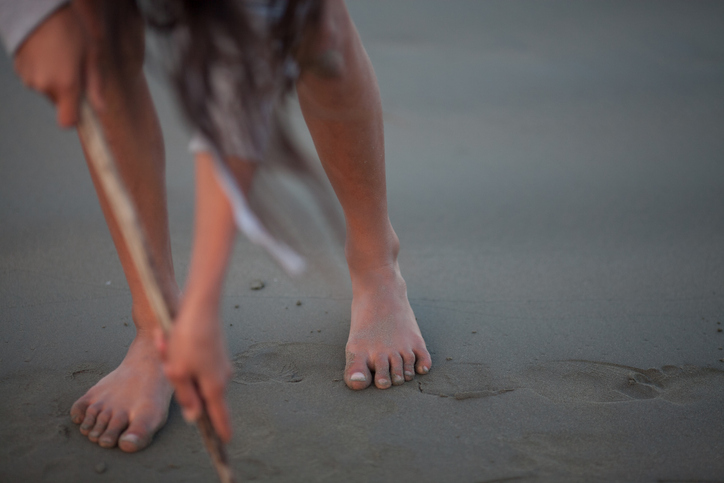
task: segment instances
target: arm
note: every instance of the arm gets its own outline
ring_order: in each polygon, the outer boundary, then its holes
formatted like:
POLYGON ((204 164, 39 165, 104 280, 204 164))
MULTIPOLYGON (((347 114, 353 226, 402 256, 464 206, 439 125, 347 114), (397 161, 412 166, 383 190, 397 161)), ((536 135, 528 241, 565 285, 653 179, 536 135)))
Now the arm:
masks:
POLYGON ((194 421, 201 415, 201 403, 197 394, 202 396, 212 422, 222 440, 227 441, 232 437, 228 410, 224 398, 226 385, 231 373, 219 317, 219 305, 226 268, 231 254, 236 231, 231 207, 217 180, 214 170, 214 160, 207 154, 201 153, 196 155, 196 180, 197 186, 194 240, 189 277, 172 333, 166 341, 159 337, 159 348, 163 356, 165 373, 175 387, 177 400, 182 407, 185 420, 194 421))
POLYGON ((100 74, 97 62, 97 50, 89 39, 85 25, 73 6, 66 4, 55 10, 36 27, 30 29, 31 33, 22 38, 22 43, 16 45, 20 40, 14 39, 12 46, 6 36, 8 47, 15 48, 14 67, 19 76, 27 86, 47 96, 56 105, 58 124, 64 127, 74 126, 78 120, 78 109, 81 97, 87 89, 96 110, 103 108, 100 93, 100 74))

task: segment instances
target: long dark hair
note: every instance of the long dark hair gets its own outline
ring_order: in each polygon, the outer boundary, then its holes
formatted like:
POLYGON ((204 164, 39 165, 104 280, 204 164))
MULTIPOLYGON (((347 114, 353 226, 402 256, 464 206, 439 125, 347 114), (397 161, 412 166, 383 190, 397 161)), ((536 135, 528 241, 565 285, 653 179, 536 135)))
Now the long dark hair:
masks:
POLYGON ((212 114, 214 102, 222 101, 214 77, 218 71, 223 71, 243 109, 238 115, 244 136, 259 148, 263 143, 255 126, 268 121, 264 117, 264 105, 273 91, 287 91, 293 84, 293 74, 284 70, 290 61, 296 58, 303 38, 310 35, 319 18, 321 7, 319 0, 105 0, 106 28, 110 42, 110 48, 117 64, 123 63, 122 41, 127 20, 140 13, 160 44, 160 48, 155 60, 162 65, 174 89, 183 114, 190 125, 198 130, 217 147, 222 147, 221 134, 212 114))
POLYGON ((123 38, 126 21, 140 14, 160 44, 152 63, 162 67, 171 83, 184 116, 189 125, 202 133, 222 156, 232 154, 225 151, 224 126, 220 126, 214 110, 224 98, 214 77, 220 69, 231 82, 237 108, 231 112, 235 119, 234 126, 252 146, 254 152, 264 152, 264 159, 254 177, 253 190, 246 194, 254 210, 271 233, 320 266, 326 264, 326 259, 310 252, 324 245, 309 237, 309 227, 321 218, 331 237, 333 245, 339 246, 344 236, 344 223, 337 203, 326 179, 295 142, 278 110, 270 114, 267 109, 270 96, 284 93, 294 85, 295 73, 288 70, 290 65, 306 65, 300 54, 313 39, 323 8, 321 0, 105 0, 106 29, 112 55, 118 64, 123 64, 123 38), (294 194, 280 178, 279 171, 289 172, 310 196, 318 216, 301 210, 294 194))

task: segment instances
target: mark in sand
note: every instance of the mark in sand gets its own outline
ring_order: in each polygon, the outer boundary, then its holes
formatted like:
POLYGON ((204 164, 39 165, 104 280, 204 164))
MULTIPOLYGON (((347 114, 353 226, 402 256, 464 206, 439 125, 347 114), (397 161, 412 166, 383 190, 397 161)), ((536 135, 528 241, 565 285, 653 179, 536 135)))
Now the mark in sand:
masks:
POLYGON ((675 404, 687 404, 704 399, 709 399, 717 393, 724 393, 724 370, 703 367, 666 365, 660 368, 643 369, 611 363, 582 360, 568 360, 547 363, 530 368, 526 373, 530 387, 539 394, 555 402, 579 402, 614 403, 659 398, 675 404))
POLYGON ((323 377, 328 379, 337 375, 345 365, 338 347, 323 344, 287 343, 257 343, 242 353, 235 356, 232 360, 235 372, 232 382, 239 384, 278 383, 297 383, 302 381, 307 377, 323 377))
POLYGON ((501 395, 516 390, 514 386, 509 383, 505 384, 500 382, 484 364, 478 363, 448 363, 437 367, 425 376, 424 380, 418 380, 418 388, 421 393, 441 397, 448 397, 458 400, 475 399, 501 395))

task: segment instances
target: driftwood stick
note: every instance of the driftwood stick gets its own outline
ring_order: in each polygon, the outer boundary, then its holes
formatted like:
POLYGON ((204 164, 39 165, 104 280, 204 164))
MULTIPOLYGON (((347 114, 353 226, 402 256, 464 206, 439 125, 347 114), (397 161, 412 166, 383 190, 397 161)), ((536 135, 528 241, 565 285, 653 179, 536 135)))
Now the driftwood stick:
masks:
MULTIPOLYGON (((171 329, 172 316, 157 279, 139 220, 133 203, 124 186, 116 167, 114 158, 106 143, 102 130, 91 107, 87 101, 82 101, 80 120, 78 127, 78 132, 86 147, 90 163, 95 171, 123 237, 135 267, 141 280, 144 291, 163 330, 168 335, 171 329)), ((222 483, 233 483, 234 479, 224 446, 212 425, 205 407, 203 407, 202 415, 196 423, 222 483)))

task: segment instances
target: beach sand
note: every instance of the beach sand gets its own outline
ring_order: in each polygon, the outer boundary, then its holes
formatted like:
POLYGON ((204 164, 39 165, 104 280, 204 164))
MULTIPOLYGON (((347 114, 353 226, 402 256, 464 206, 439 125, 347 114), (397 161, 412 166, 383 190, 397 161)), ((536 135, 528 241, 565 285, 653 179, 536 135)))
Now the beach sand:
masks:
MULTIPOLYGON (((222 310, 235 372, 228 394, 235 434, 227 448, 240 481, 553 482, 581 481, 724 482, 724 72, 724 4, 715 2, 528 2, 356 1, 348 3, 379 77, 386 120, 389 201, 392 221, 402 242, 401 264, 411 302, 433 358, 432 373, 390 390, 350 391, 341 380, 351 298, 349 284, 331 287, 314 277, 292 281, 259 249, 240 239, 228 277, 222 310), (249 290, 256 278, 266 283, 262 290, 249 290)), ((68 415, 72 402, 120 362, 133 336, 129 293, 74 133, 59 131, 49 104, 20 85, 7 58, 1 58, 0 77, 0 481, 214 482, 215 474, 195 428, 184 424, 177 405, 150 448, 133 455, 98 447, 82 437, 68 415)), ((193 212, 193 173, 184 130, 160 82, 152 84, 166 136, 172 244, 179 278, 187 272, 193 212)))

